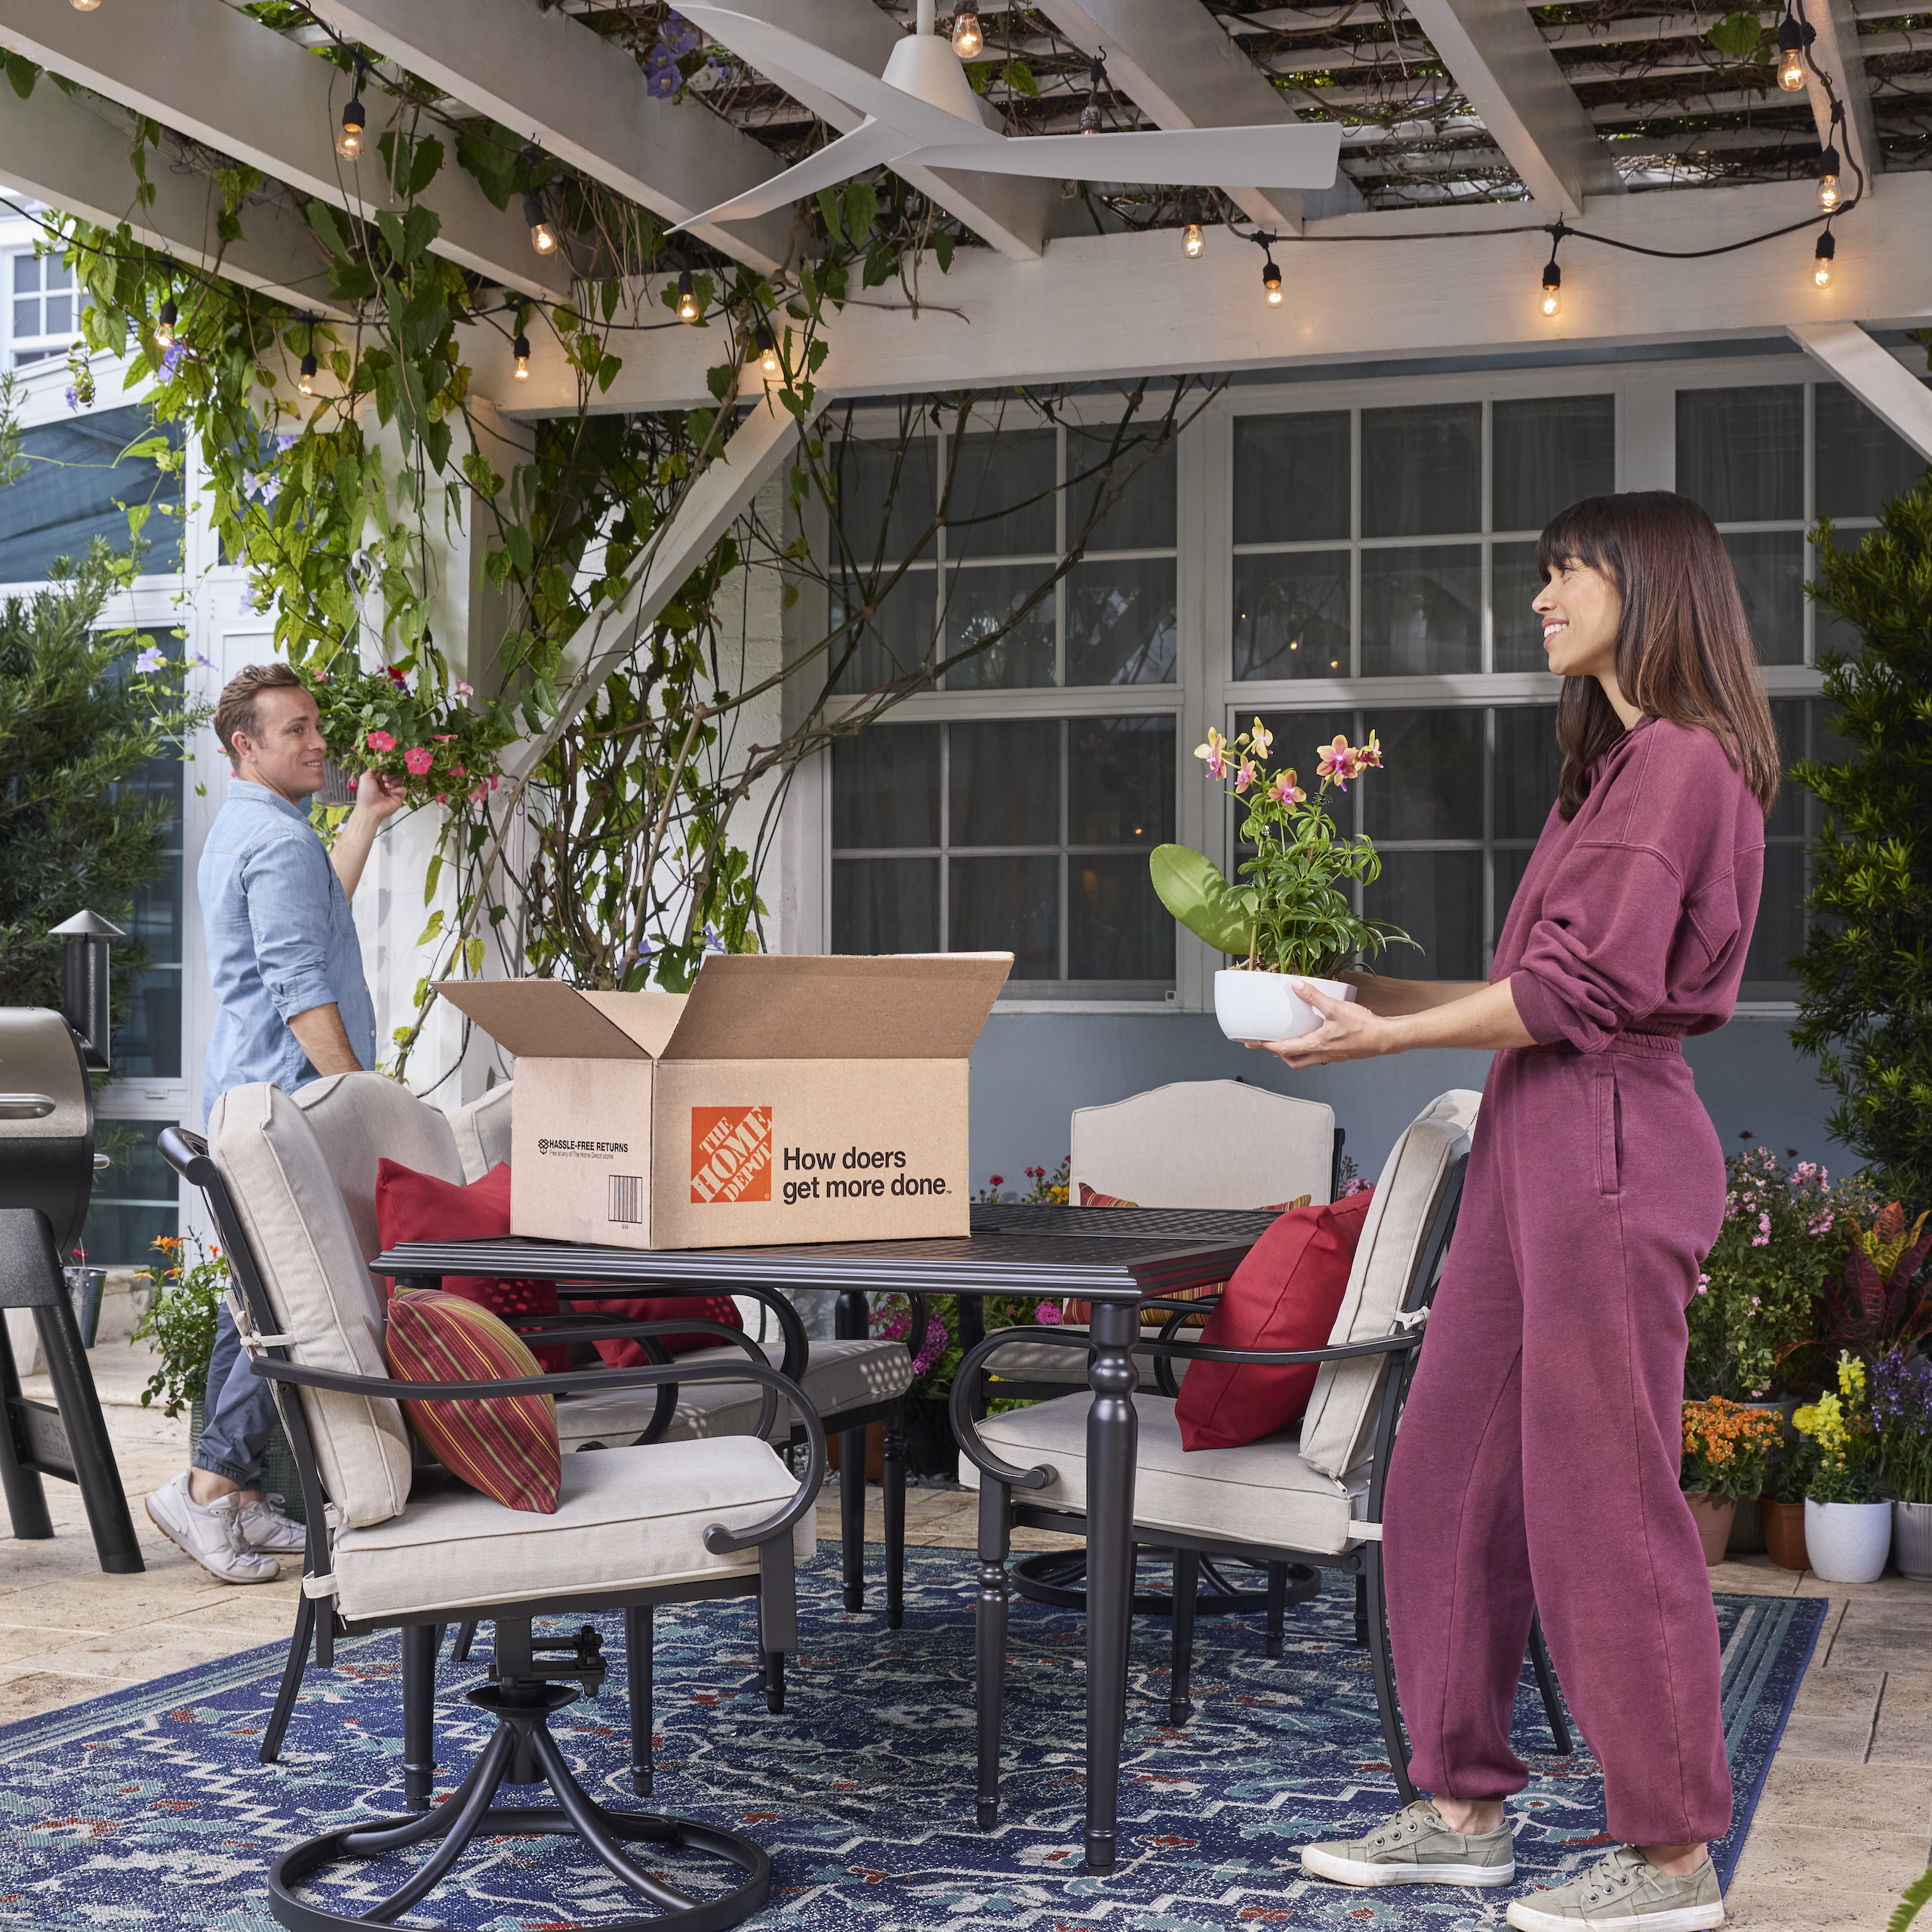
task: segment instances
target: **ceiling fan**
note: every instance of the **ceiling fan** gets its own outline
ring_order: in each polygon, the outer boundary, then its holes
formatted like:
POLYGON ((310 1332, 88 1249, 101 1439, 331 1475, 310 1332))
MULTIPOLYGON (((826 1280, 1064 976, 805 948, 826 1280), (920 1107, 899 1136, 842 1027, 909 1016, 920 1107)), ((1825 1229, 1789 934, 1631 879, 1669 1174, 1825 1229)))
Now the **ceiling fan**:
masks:
POLYGON ((1317 124, 1011 137, 986 127, 962 63, 949 40, 934 33, 934 0, 918 0, 917 29, 894 46, 882 77, 875 76, 785 29, 703 0, 679 0, 678 13, 781 87, 794 79, 865 115, 861 125, 789 170, 680 224, 683 227, 762 215, 880 165, 908 165, 1066 180, 1104 180, 1186 186, 1235 184, 1266 188, 1319 189, 1333 186, 1339 165, 1340 126, 1317 124))

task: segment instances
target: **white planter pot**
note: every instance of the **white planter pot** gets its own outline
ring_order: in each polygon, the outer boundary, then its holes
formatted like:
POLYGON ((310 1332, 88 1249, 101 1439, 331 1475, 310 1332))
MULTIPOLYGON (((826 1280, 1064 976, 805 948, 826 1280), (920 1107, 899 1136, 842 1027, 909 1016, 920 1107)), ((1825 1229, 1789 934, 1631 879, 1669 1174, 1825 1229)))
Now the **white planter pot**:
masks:
MULTIPOLYGON (((1270 1042, 1300 1037, 1318 1029, 1323 1017, 1290 990, 1297 977, 1272 971, 1230 969, 1217 971, 1215 976, 1216 1016, 1226 1036, 1237 1041, 1270 1042)), ((1327 979, 1309 977, 1301 982, 1337 1000, 1353 1001, 1357 996, 1354 986, 1327 979)))
POLYGON ((1932 1503, 1897 1501, 1893 1505, 1893 1558, 1900 1574, 1918 1581, 1932 1580, 1932 1503))
POLYGON ((1822 1580, 1863 1583, 1877 1580, 1884 1568, 1890 1545, 1894 1506, 1889 1503, 1821 1504, 1807 1497, 1804 1505, 1806 1543, 1812 1570, 1822 1580))

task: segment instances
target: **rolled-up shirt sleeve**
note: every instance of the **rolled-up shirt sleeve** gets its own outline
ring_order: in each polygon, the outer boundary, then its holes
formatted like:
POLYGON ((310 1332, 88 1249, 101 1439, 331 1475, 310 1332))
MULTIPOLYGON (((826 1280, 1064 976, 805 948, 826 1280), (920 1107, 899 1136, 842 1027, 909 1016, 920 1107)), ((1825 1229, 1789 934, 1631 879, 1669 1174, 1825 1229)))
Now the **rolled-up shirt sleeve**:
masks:
POLYGON ((1601 843, 1577 847, 1565 856, 1544 889, 1541 914, 1527 937, 1521 961, 1509 977, 1512 997, 1525 1028, 1540 1045, 1567 1042, 1585 1052, 1599 1051, 1614 1032, 1638 1023, 1664 1002, 1668 991, 1670 959, 1682 902, 1681 883, 1673 866, 1654 849, 1601 843))
POLYGON ((277 838, 251 852, 243 861, 242 880, 254 942, 254 956, 263 987, 284 1023, 315 1008, 340 1001, 328 969, 332 898, 339 888, 325 848, 314 838, 277 838))

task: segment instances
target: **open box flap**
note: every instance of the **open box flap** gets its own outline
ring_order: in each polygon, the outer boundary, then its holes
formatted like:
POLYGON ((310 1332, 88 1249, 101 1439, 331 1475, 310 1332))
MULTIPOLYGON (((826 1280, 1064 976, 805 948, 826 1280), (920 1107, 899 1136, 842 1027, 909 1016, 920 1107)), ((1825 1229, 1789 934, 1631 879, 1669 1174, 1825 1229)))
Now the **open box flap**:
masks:
POLYGON ((706 959, 663 1057, 666 1060, 964 1060, 968 1057, 1013 961, 1010 952, 972 954, 810 957, 713 955, 706 959))
POLYGON ((438 981, 435 989, 512 1055, 548 1058, 645 1060, 657 1057, 677 1026, 688 996, 659 992, 627 993, 582 992, 556 980, 438 981))

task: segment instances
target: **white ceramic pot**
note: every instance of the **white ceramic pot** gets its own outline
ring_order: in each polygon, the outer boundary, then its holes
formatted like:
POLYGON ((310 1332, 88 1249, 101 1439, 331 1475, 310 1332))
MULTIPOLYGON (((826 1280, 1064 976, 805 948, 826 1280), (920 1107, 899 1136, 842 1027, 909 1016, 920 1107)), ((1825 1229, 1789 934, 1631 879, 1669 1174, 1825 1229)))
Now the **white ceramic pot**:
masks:
POLYGON ((1812 1571, 1822 1580, 1832 1582, 1864 1583, 1875 1581, 1884 1571, 1890 1546, 1894 1506, 1889 1502, 1866 1503, 1820 1503, 1807 1497, 1804 1505, 1806 1542, 1812 1571))
MULTIPOLYGON (((1227 968, 1215 973, 1216 1014, 1225 1035, 1237 1041, 1269 1042, 1296 1038, 1318 1029, 1323 1017, 1290 990, 1298 977, 1272 971, 1227 968)), ((1328 979, 1307 977, 1303 982, 1337 1000, 1353 1001, 1357 995, 1354 986, 1328 979)))
POLYGON ((1893 1504, 1893 1558, 1901 1575, 1917 1580, 1932 1580, 1932 1503, 1897 1501, 1893 1504))

